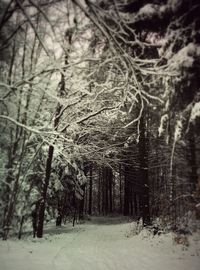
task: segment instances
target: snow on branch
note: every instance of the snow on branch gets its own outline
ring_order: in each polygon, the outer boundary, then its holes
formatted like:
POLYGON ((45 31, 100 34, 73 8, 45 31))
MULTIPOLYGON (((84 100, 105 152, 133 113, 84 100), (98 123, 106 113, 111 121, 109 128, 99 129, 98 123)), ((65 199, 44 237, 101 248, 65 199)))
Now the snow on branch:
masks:
POLYGON ((195 103, 191 111, 190 122, 192 122, 198 117, 200 117, 200 100, 199 102, 195 103))
MULTIPOLYGON (((104 107, 100 109, 99 110, 92 113, 76 121, 76 124, 80 124, 90 119, 91 118, 96 116, 104 111, 113 110, 117 109, 120 106, 118 105, 119 106, 108 107, 104 107)), ((71 124, 67 124, 61 131, 62 132, 64 132, 70 125, 71 124)))
POLYGON ((12 118, 8 116, 2 115, 0 115, 0 118, 3 119, 7 120, 20 127, 21 127, 26 130, 33 133, 41 135, 55 135, 55 136, 59 135, 59 133, 54 131, 44 131, 41 129, 39 130, 28 126, 23 124, 12 118))

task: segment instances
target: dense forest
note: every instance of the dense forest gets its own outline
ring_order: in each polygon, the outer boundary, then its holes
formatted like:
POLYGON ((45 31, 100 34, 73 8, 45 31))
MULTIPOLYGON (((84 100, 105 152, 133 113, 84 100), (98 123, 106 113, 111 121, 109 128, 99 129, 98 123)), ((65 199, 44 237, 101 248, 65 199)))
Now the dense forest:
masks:
POLYGON ((101 216, 124 215, 136 220, 142 220, 143 226, 151 226, 155 220, 171 230, 195 230, 200 218, 200 79, 200 0, 0 0, 0 7, 0 183, 0 218, 2 239, 6 240, 14 234, 21 238, 27 225, 33 223, 34 236, 39 238, 43 237, 44 224, 53 219, 58 227, 70 221, 74 224, 91 216, 101 216))

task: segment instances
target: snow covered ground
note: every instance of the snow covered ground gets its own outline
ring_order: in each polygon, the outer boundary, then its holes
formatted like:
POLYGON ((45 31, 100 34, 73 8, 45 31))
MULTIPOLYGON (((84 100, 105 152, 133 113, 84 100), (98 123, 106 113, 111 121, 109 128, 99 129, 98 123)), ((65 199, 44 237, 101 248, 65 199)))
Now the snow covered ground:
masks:
POLYGON ((43 239, 34 239, 29 236, 19 241, 14 239, 0 242, 0 270, 147 270, 189 270, 200 270, 200 240, 198 235, 194 238, 189 239, 190 243, 189 247, 175 244, 172 239, 172 234, 165 234, 158 236, 149 235, 144 230, 138 235, 132 235, 131 230, 132 224, 118 218, 103 218, 97 217, 83 224, 77 225, 73 228, 71 224, 66 225, 61 228, 50 227, 46 228, 46 232, 43 239))

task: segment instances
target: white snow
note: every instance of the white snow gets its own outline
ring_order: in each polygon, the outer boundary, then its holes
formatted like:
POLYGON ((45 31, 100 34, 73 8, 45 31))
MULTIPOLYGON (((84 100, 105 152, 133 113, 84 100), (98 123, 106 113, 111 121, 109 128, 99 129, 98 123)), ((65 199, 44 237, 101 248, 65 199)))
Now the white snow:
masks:
POLYGON ((159 136, 161 136, 165 130, 164 126, 165 126, 168 119, 168 114, 164 114, 161 118, 160 123, 160 127, 159 125, 158 132, 159 136))
POLYGON ((178 0, 168 0, 167 5, 167 6, 171 8, 173 12, 176 12, 182 3, 182 1, 178 0))
POLYGON ((141 17, 150 18, 154 16, 158 11, 158 6, 153 4, 146 4, 146 5, 142 7, 139 11, 139 16, 141 17))
POLYGON ((200 116, 200 102, 196 102, 193 107, 191 111, 190 121, 194 121, 196 118, 200 116))
POLYGON ((183 126, 182 122, 179 118, 179 120, 177 120, 175 128, 174 137, 174 141, 177 142, 181 137, 183 126))
POLYGON ((143 230, 136 236, 132 231, 134 223, 130 223, 123 221, 118 218, 98 218, 93 218, 93 220, 84 224, 79 224, 73 228, 71 224, 59 228, 51 227, 46 229, 46 233, 44 239, 34 239, 27 237, 20 241, 16 240, 0 241, 0 269, 3 270, 88 270, 159 270, 195 270, 199 269, 200 261, 199 253, 200 253, 199 241, 193 243, 188 247, 173 243, 172 234, 164 234, 160 236, 153 236, 147 230, 143 230))
POLYGON ((200 46, 193 43, 189 43, 188 45, 184 47, 176 54, 169 60, 169 64, 170 68, 174 69, 187 68, 193 67, 195 59, 198 59, 196 58, 200 57, 200 46))

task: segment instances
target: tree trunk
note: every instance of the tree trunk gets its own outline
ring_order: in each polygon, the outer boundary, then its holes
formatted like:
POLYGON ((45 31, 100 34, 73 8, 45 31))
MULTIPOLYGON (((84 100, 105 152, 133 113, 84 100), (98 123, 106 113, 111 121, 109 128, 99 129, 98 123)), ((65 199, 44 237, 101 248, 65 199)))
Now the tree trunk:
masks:
POLYGON ((101 207, 101 209, 104 216, 105 213, 105 196, 106 192, 105 191, 106 187, 105 186, 106 181, 105 178, 105 174, 104 167, 100 168, 102 169, 102 176, 101 191, 101 196, 102 194, 101 199, 102 204, 101 202, 102 209, 101 207))
POLYGON ((82 219, 84 219, 84 209, 85 195, 85 183, 82 187, 83 192, 83 196, 82 200, 79 201, 79 206, 78 210, 79 220, 82 219))
POLYGON ((113 176, 112 169, 110 168, 108 168, 109 172, 109 180, 108 178, 109 182, 109 212, 112 213, 113 207, 112 194, 113 196, 112 184, 113 186, 113 176))
POLYGON ((93 168, 92 167, 92 163, 90 166, 90 175, 89 190, 89 199, 88 214, 91 215, 92 213, 92 201, 93 197, 92 199, 93 193, 93 177, 92 172, 93 168))
POLYGON ((109 182, 109 176, 107 167, 104 167, 105 179, 105 190, 104 188, 105 194, 105 213, 107 216, 109 209, 109 185, 108 180, 109 182))
POLYGON ((198 181, 197 166, 196 150, 195 133, 193 124, 191 122, 188 136, 189 144, 189 156, 190 174, 190 180, 191 192, 194 192, 196 190, 196 186, 198 181))
POLYGON ((20 226, 18 234, 18 239, 20 240, 21 239, 23 226, 24 220, 25 219, 24 214, 21 218, 20 222, 20 226))
POLYGON ((8 205, 7 205, 3 223, 3 229, 4 231, 3 236, 3 240, 7 240, 10 229, 10 225, 11 226, 14 213, 16 204, 18 191, 19 187, 19 180, 21 172, 22 167, 22 163, 25 149, 25 140, 24 138, 22 145, 22 150, 21 152, 19 166, 17 175, 13 185, 13 189, 12 189, 8 205))
MULTIPOLYGON (((44 219, 46 204, 47 189, 48 189, 51 172, 52 163, 53 157, 54 148, 51 144, 49 147, 47 160, 46 165, 46 170, 44 183, 43 188, 43 192, 42 196, 43 198, 39 212, 39 218, 37 232, 37 237, 40 238, 43 236, 43 229, 44 219)), ((61 111, 63 106, 59 103, 57 105, 54 122, 54 127, 57 131, 60 120, 61 116, 62 118, 62 114, 61 111)), ((65 94, 65 77, 63 73, 61 73, 61 76, 60 87, 58 95, 59 97, 63 97, 65 94)), ((69 64, 68 63, 68 55, 66 55, 65 58, 65 65, 69 64)), ((62 70, 65 71, 65 70, 66 69, 62 70)))
POLYGON ((46 170, 44 183, 43 188, 43 192, 42 196, 43 202, 42 200, 41 205, 39 211, 39 217, 37 231, 37 237, 40 238, 43 236, 43 228, 45 212, 46 202, 47 191, 49 183, 51 172, 51 168, 53 156, 54 148, 53 146, 49 146, 47 162, 46 163, 46 170))
POLYGON ((124 216, 128 216, 130 214, 129 203, 130 193, 129 195, 130 190, 128 189, 130 189, 129 180, 129 166, 125 165, 124 172, 125 175, 124 180, 124 210, 123 212, 124 216))
POLYGON ((148 167, 148 158, 147 139, 145 134, 146 132, 145 127, 145 123, 144 116, 142 116, 140 120, 140 133, 138 145, 140 164, 140 178, 142 186, 141 189, 141 198, 140 198, 143 222, 144 226, 150 224, 150 215, 149 196, 149 186, 148 167))
POLYGON ((119 201, 120 205, 120 211, 121 215, 123 212, 123 208, 122 195, 122 174, 121 165, 119 165, 119 194, 120 192, 119 197, 120 203, 119 201))
POLYGON ((138 204, 137 195, 135 192, 133 196, 134 196, 134 214, 137 218, 138 214, 138 204))
POLYGON ((99 168, 98 186, 98 206, 97 204, 98 208, 98 212, 100 215, 101 211, 101 171, 99 168))

